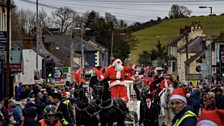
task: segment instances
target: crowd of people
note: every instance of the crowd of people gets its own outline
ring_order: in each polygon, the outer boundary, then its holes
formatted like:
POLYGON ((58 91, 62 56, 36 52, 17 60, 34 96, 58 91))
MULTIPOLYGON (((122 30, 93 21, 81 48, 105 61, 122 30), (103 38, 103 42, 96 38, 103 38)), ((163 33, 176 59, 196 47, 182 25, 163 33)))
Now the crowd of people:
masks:
MULTIPOLYGON (((201 81, 194 85, 192 83, 184 84, 177 81, 173 81, 168 74, 164 73, 159 83, 154 83, 156 78, 159 81, 160 77, 144 72, 134 73, 131 78, 135 82, 135 86, 139 84, 142 91, 146 90, 146 92, 138 98, 141 100, 139 125, 152 126, 159 126, 160 108, 160 103, 158 99, 166 90, 169 86, 173 86, 174 88, 169 98, 166 102, 168 103, 167 109, 171 109, 174 116, 172 120, 170 120, 170 125, 177 126, 224 126, 224 85, 221 81, 216 84, 208 84, 201 81)), ((62 86, 56 86, 49 84, 41 84, 30 86, 25 86, 20 83, 15 88, 15 97, 10 99, 4 98, 0 107, 0 126, 75 126, 76 122, 76 113, 75 108, 78 99, 75 96, 75 84, 73 83, 62 86)), ((104 73, 95 69, 95 75, 99 81, 109 77, 111 82, 110 88, 112 89, 111 95, 115 98, 120 98, 127 102, 129 100, 125 91, 125 87, 123 84, 125 79, 125 73, 135 70, 135 66, 122 66, 121 60, 116 59, 113 63, 104 73)))
POLYGON ((43 86, 42 85, 26 86, 19 85, 16 91, 17 92, 15 98, 14 97, 10 99, 5 98, 2 100, 0 120, 0 125, 3 126, 8 126, 6 125, 13 126, 49 126, 47 125, 59 126, 63 125, 64 126, 74 126, 75 124, 75 117, 74 110, 76 99, 71 95, 70 94, 74 93, 74 89, 73 85, 71 85, 63 87, 55 87, 49 84, 47 84, 43 86))
POLYGON ((194 85, 190 82, 186 84, 185 83, 181 83, 177 80, 173 81, 173 79, 168 74, 164 73, 163 78, 157 86, 159 90, 158 95, 151 90, 147 90, 154 81, 158 80, 159 77, 154 75, 141 76, 134 81, 138 81, 139 86, 143 91, 145 96, 142 103, 141 115, 139 123, 140 125, 143 124, 146 126, 151 126, 149 125, 159 126, 158 119, 161 115, 160 109, 162 105, 157 99, 159 97, 171 86, 174 88, 170 96, 168 101, 167 99, 168 105, 166 109, 170 109, 174 115, 171 121, 170 119, 168 124, 163 124, 163 120, 161 125, 184 126, 224 126, 224 95, 223 93, 224 89, 224 85, 222 81, 217 82, 216 84, 212 83, 206 83, 202 80, 198 82, 194 85), (214 115, 209 117, 209 114, 214 115), (146 93, 144 91, 146 87, 146 93))

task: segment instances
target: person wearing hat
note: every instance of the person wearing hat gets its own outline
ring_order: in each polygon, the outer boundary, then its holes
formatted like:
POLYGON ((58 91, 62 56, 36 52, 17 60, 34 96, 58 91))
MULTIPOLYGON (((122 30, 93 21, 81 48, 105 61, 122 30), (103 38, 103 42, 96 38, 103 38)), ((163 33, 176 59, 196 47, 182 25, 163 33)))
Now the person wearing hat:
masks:
POLYGON ((65 120, 59 111, 58 113, 57 111, 57 107, 54 105, 47 105, 44 109, 43 118, 44 119, 42 119, 39 121, 38 121, 40 125, 41 126, 70 126, 70 124, 66 121, 65 120))
POLYGON ((140 126, 143 122, 144 126, 159 126, 158 119, 159 112, 158 107, 158 105, 157 104, 153 102, 153 98, 152 94, 148 93, 147 93, 145 97, 145 100, 141 102, 140 107, 140 117, 139 124, 140 126))
POLYGON ((170 100, 170 107, 172 111, 175 115, 172 121, 172 126, 196 126, 197 119, 197 115, 191 110, 191 107, 187 106, 187 102, 185 90, 182 88, 178 88, 174 89, 171 95, 170 100))
POLYGON ((135 65, 133 66, 124 66, 122 65, 122 61, 119 59, 112 59, 112 65, 110 65, 108 69, 101 75, 99 70, 95 69, 94 69, 97 75, 98 79, 99 80, 108 79, 110 82, 110 88, 111 94, 113 98, 120 98, 124 100, 126 102, 128 102, 128 98, 127 94, 124 80, 125 76, 125 73, 130 72, 135 69, 135 65))
POLYGON ((169 74, 165 73, 164 73, 163 77, 164 75, 164 79, 161 81, 160 86, 161 90, 164 92, 167 87, 172 86, 172 80, 171 82, 169 74))
POLYGON ((220 88, 218 88, 217 91, 217 95, 215 97, 216 101, 216 105, 217 109, 224 109, 224 99, 223 90, 220 88))
POLYGON ((62 97, 60 93, 54 93, 53 96, 55 104, 56 104, 57 112, 62 112, 62 114, 66 121, 72 126, 76 125, 75 124, 73 111, 73 107, 71 103, 68 99, 62 99, 62 97))
POLYGON ((201 113, 201 117, 200 115, 199 119, 197 123, 197 126, 224 126, 224 110, 212 110, 206 111, 208 110, 203 110, 201 113))

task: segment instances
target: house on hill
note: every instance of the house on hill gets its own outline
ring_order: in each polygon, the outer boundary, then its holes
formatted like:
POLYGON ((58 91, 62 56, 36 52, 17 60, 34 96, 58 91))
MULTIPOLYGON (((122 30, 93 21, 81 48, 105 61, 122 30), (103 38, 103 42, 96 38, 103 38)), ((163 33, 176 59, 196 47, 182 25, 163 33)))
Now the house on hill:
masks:
MULTIPOLYGON (((169 68, 169 73, 175 78, 179 79, 179 81, 184 82, 188 81, 187 82, 191 81, 195 82, 202 79, 206 79, 208 77, 206 64, 207 65, 208 64, 206 60, 207 59, 208 47, 211 43, 212 44, 208 36, 204 35, 203 33, 203 29, 199 22, 194 22, 189 26, 184 26, 186 27, 180 29, 180 33, 179 36, 169 43, 168 46, 169 68), (200 66, 200 70, 199 70, 195 68, 199 66, 200 66)), ((214 58, 209 59, 212 60, 212 64, 216 64, 214 58)), ((215 57, 215 52, 213 49, 212 53, 212 57, 215 57)))

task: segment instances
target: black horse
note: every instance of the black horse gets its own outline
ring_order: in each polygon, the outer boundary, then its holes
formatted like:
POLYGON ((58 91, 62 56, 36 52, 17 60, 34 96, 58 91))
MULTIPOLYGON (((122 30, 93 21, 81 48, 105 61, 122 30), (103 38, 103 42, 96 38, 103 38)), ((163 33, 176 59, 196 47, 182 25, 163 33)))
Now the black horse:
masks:
POLYGON ((83 125, 86 126, 98 126, 99 120, 98 109, 99 111, 98 105, 94 102, 89 102, 87 96, 86 98, 86 94, 85 96, 87 90, 86 89, 81 86, 83 85, 78 85, 80 86, 76 86, 75 93, 75 97, 77 97, 78 101, 77 100, 76 113, 76 122, 77 126, 83 125))
POLYGON ((93 89, 93 96, 100 107, 99 116, 100 114, 100 120, 101 126, 106 126, 104 125, 112 126, 114 122, 117 122, 117 126, 125 126, 124 122, 128 111, 126 104, 122 99, 114 99, 111 97, 111 93, 110 93, 108 80, 98 81, 97 78, 91 78, 90 84, 93 89))

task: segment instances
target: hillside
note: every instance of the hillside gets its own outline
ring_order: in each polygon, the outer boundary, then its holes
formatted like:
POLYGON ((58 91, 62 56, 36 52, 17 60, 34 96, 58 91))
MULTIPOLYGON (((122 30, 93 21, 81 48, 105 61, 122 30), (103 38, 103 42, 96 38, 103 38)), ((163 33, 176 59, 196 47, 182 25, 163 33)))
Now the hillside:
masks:
MULTIPOLYGON (((130 56, 131 60, 133 63, 137 63, 138 55, 142 53, 143 50, 148 50, 148 51, 155 47, 156 43, 157 45, 158 38, 162 44, 166 44, 177 37, 179 33, 179 29, 184 26, 189 25, 193 22, 200 22, 204 30, 204 34, 209 35, 210 33, 210 17, 206 16, 207 17, 202 16, 201 17, 197 17, 185 18, 175 19, 165 20, 163 21, 159 24, 152 27, 146 28, 133 33, 132 33, 136 38, 138 41, 138 43, 136 45, 135 50, 132 50, 130 56), (158 35, 159 37, 157 38, 158 35)), ((222 31, 224 31, 224 25, 223 20, 224 22, 224 16, 214 16, 212 17, 213 25, 213 35, 220 35, 218 34, 222 31)))

